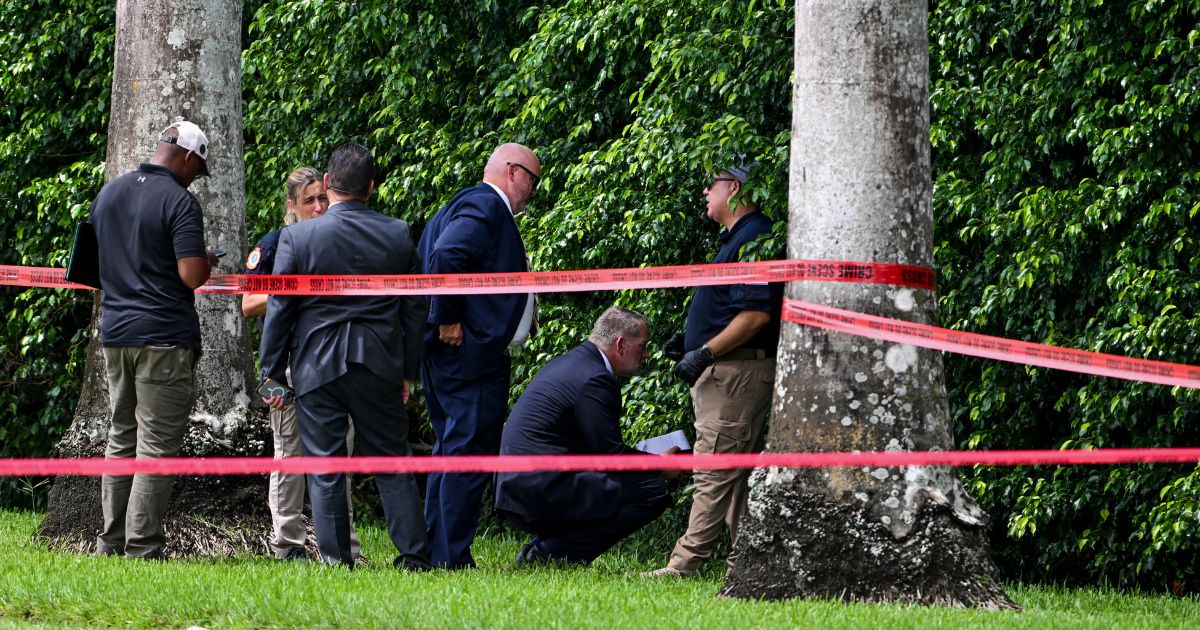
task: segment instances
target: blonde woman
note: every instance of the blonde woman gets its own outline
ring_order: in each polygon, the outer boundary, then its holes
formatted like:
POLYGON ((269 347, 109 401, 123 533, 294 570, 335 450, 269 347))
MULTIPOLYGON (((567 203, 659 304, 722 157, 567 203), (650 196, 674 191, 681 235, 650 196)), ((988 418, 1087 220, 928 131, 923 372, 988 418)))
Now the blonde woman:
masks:
MULTIPOLYGON (((306 560, 305 544, 308 535, 302 517, 306 484, 305 475, 274 473, 270 474, 269 503, 272 515, 272 550, 277 560, 306 560)), ((325 212, 329 204, 321 172, 311 167, 299 167, 289 174, 286 184, 286 209, 284 224, 289 225, 317 217, 325 212)), ((296 407, 292 405, 283 410, 270 410, 275 459, 304 455, 296 417, 296 407)), ((246 274, 270 274, 272 271, 281 228, 267 234, 251 251, 246 260, 246 274)), ((242 300, 242 312, 247 317, 263 318, 266 314, 267 294, 244 294, 242 300)), ((351 546, 353 555, 359 559, 359 541, 351 523, 351 546)), ((353 433, 352 427, 347 440, 352 451, 353 433)))

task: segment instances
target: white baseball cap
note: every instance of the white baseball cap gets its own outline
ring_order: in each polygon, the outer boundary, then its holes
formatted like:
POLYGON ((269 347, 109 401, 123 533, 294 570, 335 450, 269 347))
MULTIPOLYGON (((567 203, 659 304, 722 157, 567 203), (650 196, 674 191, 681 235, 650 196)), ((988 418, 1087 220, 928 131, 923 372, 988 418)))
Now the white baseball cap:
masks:
POLYGON ((171 143, 192 152, 201 159, 201 174, 208 176, 207 158, 208 140, 203 131, 194 123, 187 121, 178 121, 169 126, 160 134, 159 141, 171 143), (177 137, 168 135, 167 131, 172 128, 177 129, 177 137))

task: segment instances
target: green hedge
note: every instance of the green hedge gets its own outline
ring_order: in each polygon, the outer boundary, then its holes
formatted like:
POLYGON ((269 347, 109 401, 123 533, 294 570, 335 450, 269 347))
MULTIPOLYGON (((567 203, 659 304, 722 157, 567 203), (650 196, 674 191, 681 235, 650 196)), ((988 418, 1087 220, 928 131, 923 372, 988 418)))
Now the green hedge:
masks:
MULTIPOLYGON (((1200 30, 1200 2, 1068 2, 942 2, 936 9, 931 45, 936 251, 940 274, 942 322, 952 327, 1031 341, 1159 360, 1194 363, 1200 326, 1196 219, 1200 206, 1200 30)), ((1200 477, 1195 466, 1139 466, 977 469, 971 487, 993 519, 999 559, 1008 573, 1071 581, 1141 582, 1160 588, 1195 575, 1200 477)), ((970 449, 1196 446, 1200 392, 947 356, 947 379, 959 440, 970 449)))
MULTIPOLYGON (((763 182, 751 192, 770 215, 785 219, 794 10, 790 2, 630 1, 605 4, 580 0, 449 3, 411 0, 397 3, 247 2, 244 77, 248 235, 255 240, 281 222, 283 178, 297 164, 323 165, 334 145, 356 139, 375 150, 382 177, 374 205, 419 229, 458 188, 476 182, 490 149, 511 139, 534 147, 543 161, 543 187, 520 222, 536 270, 698 263, 710 255, 717 227, 703 217, 701 189, 711 166, 743 153, 764 163, 763 182)), ((1197 2, 934 2, 930 18, 936 228, 942 321, 953 328, 1155 359, 1191 362, 1197 291, 1191 224, 1197 211, 1197 2)), ((70 223, 83 214, 102 177, 113 29, 111 7, 30 2, 3 6, 0 51, 14 70, 0 77, 0 196, 6 264, 62 265, 70 223)), ((1193 575, 1200 476, 1190 465, 963 470, 969 487, 992 515, 996 556, 1010 577, 1162 586, 1193 575)), ((961 446, 977 449, 1195 445, 1196 392, 947 356, 949 395, 961 446)), ((47 454, 70 417, 79 375, 88 301, 66 292, 2 290, 3 309, 0 456, 47 454)), ((596 314, 614 301, 647 312, 659 339, 682 327, 688 290, 548 294, 541 297, 542 333, 517 357, 514 397, 538 366, 583 338, 596 314)), ((688 397, 656 355, 647 374, 625 386, 630 439, 691 425, 688 397)), ((1 482, 0 504, 30 501, 15 480, 1 482)))
MULTIPOLYGON (((0 57, 6 61, 0 76, 0 264, 64 267, 75 222, 86 217, 91 200, 103 180, 103 152, 106 143, 114 28, 113 8, 76 0, 57 2, 19 2, 0 5, 0 57)), ((91 312, 92 294, 70 290, 0 288, 0 432, 0 457, 47 456, 67 425, 79 393, 79 379, 87 347, 86 328, 91 312)), ((44 506, 46 480, 0 478, 0 505, 44 506)))
MULTIPOLYGON (((704 2, 597 3, 578 0, 554 6, 522 2, 407 3, 405 8, 340 4, 332 11, 314 11, 306 2, 264 5, 249 29, 253 40, 244 55, 250 233, 259 236, 279 223, 283 176, 298 163, 321 163, 336 143, 353 139, 373 148, 383 177, 374 205, 411 222, 417 231, 459 188, 479 182, 487 155, 500 143, 514 139, 535 149, 542 161, 543 185, 520 222, 535 270, 678 264, 706 260, 718 230, 703 214, 702 188, 711 165, 743 153, 766 164, 764 184, 753 192, 768 212, 786 219, 786 160, 790 114, 790 63, 791 5, 777 2, 750 10, 704 2)), ((539 364, 584 340, 596 315, 615 301, 648 314, 656 339, 682 328, 687 290, 546 294, 539 297, 541 332, 522 352, 514 370, 514 398, 539 364)), ((626 385, 631 437, 648 436, 691 423, 686 390, 661 369, 626 385)))

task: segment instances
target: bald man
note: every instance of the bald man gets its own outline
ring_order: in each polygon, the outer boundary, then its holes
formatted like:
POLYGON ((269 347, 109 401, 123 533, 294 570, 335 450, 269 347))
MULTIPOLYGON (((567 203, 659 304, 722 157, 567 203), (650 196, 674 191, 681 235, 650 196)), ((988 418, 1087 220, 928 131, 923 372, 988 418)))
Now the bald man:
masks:
MULTIPOLYGON (((532 293, 433 296, 427 321, 422 379, 429 415, 436 436, 433 455, 497 455, 506 414, 511 365, 507 350, 524 342, 533 322, 534 304, 532 293)), ((541 173, 539 160, 529 148, 511 142, 497 148, 486 163, 482 183, 463 190, 441 208, 423 232, 418 248, 425 274, 522 272, 529 269, 526 252, 514 219, 534 195, 541 173)), ((432 564, 437 567, 456 569, 475 567, 470 548, 476 532, 484 488, 491 474, 431 474, 428 478, 425 512, 432 564)))

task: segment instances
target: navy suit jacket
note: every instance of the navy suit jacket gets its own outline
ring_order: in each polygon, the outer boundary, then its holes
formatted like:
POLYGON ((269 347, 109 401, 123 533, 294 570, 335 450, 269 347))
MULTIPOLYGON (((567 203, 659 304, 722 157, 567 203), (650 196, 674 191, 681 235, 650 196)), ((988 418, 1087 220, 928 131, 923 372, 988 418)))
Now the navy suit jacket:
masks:
MULTIPOLYGON (((423 231, 419 248, 425 274, 508 272, 527 271, 527 255, 513 216, 502 198, 490 185, 482 184, 461 191, 437 213, 423 231)), ((463 295, 441 295, 432 297, 426 327, 426 343, 436 345, 438 325, 461 323, 464 337, 461 353, 463 376, 468 379, 476 376, 507 348, 519 324, 528 300, 528 292, 511 294, 463 295)))
MULTIPOLYGON (((305 394, 347 373, 347 363, 362 364, 375 374, 396 383, 419 378, 426 299, 419 296, 269 296, 260 350, 263 374, 282 383, 290 360, 292 384, 297 396, 305 394)), ((287 227, 281 232, 273 270, 275 274, 338 275, 347 274, 416 274, 421 267, 406 222, 373 211, 360 201, 332 204, 324 215, 287 227)))
MULTIPOLYGON (((630 454, 639 452, 623 443, 619 422, 622 408, 620 391, 617 381, 607 368, 598 348, 589 341, 548 363, 534 378, 517 401, 503 430, 500 453, 504 455, 529 454, 630 454)), ((619 474, 597 471, 569 472, 535 472, 497 474, 496 507, 535 520, 599 520, 611 517, 619 507, 622 489, 619 474)))

